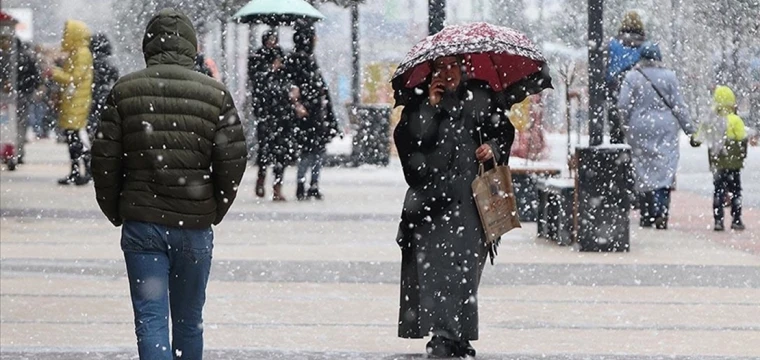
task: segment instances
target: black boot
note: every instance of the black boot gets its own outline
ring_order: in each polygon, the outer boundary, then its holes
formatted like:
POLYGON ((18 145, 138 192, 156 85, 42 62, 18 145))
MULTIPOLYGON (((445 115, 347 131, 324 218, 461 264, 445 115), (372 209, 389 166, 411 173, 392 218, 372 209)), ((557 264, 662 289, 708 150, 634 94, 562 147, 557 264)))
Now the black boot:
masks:
POLYGON ((84 169, 85 169, 84 173, 79 175, 75 180, 75 184, 79 186, 85 185, 89 183, 92 179, 91 164, 91 154, 88 150, 82 155, 82 159, 84 164, 84 169))
POLYGON ((469 341, 461 341, 458 345, 459 350, 458 352, 458 356, 463 357, 475 357, 476 355, 476 351, 469 341))
POLYGON ((79 174, 79 166, 77 162, 72 162, 71 166, 71 170, 70 174, 65 177, 58 179, 58 184, 63 185, 68 185, 76 183, 76 179, 78 178, 79 174))
POLYGON ((256 183, 255 193, 257 197, 262 198, 265 196, 265 177, 264 177, 259 176, 256 183))
POLYGON ((302 182, 298 182, 297 184, 296 197, 298 201, 302 201, 307 199, 306 195, 305 184, 302 182))
POLYGON ((310 198, 314 198, 317 200, 323 200, 323 194, 319 191, 318 184, 311 184, 311 185, 306 195, 310 198))
POLYGON ((433 336, 431 340, 427 343, 426 348, 426 352, 430 357, 437 358, 447 358, 459 356, 459 348, 456 342, 441 336, 433 336))
POLYGON ((721 220, 716 219, 715 222, 714 227, 714 231, 724 231, 725 229, 723 221, 721 220))
POLYGON ((745 230, 745 226, 742 221, 741 218, 734 218, 733 223, 732 221, 731 228, 732 230, 741 231, 745 230))

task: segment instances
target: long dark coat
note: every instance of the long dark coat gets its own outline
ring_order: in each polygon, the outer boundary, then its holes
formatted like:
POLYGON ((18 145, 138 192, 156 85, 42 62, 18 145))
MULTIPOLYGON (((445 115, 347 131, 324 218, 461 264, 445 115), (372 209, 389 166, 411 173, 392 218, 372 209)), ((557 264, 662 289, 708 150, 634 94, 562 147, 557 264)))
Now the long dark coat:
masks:
POLYGON ((292 84, 284 68, 277 71, 272 71, 272 64, 275 59, 281 56, 280 52, 261 50, 249 59, 249 74, 256 129, 256 137, 258 145, 257 162, 258 166, 277 165, 287 166, 295 161, 297 154, 297 146, 295 140, 295 118, 293 106, 289 93, 292 84))
POLYGON ((338 127, 327 85, 315 60, 314 55, 306 52, 296 52, 289 56, 287 62, 288 72, 295 86, 300 89, 301 97, 300 101, 306 109, 309 115, 302 119, 296 119, 297 128, 296 132, 298 147, 302 153, 320 153, 325 151, 326 145, 338 134, 338 127))
POLYGON ((500 106, 501 100, 483 84, 472 82, 466 86, 461 86, 457 94, 447 94, 438 106, 431 106, 427 100, 407 106, 394 133, 394 137, 409 189, 406 196, 397 239, 402 251, 401 288, 399 322, 399 336, 406 338, 421 338, 431 333, 455 340, 476 340, 478 336, 478 320, 477 295, 480 277, 488 255, 483 231, 472 194, 471 184, 477 175, 479 164, 475 157, 476 148, 483 143, 490 144, 499 162, 507 163, 515 131, 500 106))

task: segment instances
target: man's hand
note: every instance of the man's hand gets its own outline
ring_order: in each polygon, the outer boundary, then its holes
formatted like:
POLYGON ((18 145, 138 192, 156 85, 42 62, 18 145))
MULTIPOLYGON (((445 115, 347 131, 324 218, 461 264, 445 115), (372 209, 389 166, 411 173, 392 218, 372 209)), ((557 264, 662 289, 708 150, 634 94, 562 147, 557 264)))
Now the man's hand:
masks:
POLYGON ((478 161, 483 162, 493 159, 494 155, 491 146, 488 144, 484 144, 477 148, 475 155, 478 161))
POLYGON ((431 105, 436 106, 440 102, 445 90, 445 85, 442 79, 434 78, 431 83, 429 90, 429 101, 431 105))

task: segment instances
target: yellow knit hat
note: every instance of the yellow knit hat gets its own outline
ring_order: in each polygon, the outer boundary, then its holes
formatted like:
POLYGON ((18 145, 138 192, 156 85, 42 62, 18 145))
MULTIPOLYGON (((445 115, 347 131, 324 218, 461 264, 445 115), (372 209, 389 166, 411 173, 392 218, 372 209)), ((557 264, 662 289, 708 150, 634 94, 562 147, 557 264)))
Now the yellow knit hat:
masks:
POLYGON ((735 94, 729 87, 721 85, 717 85, 715 89, 714 94, 714 99, 716 110, 720 110, 728 112, 733 112, 736 102, 735 94))
POLYGON ((620 28, 620 32, 633 33, 645 35, 644 25, 639 14, 635 11, 628 11, 624 16, 620 28))

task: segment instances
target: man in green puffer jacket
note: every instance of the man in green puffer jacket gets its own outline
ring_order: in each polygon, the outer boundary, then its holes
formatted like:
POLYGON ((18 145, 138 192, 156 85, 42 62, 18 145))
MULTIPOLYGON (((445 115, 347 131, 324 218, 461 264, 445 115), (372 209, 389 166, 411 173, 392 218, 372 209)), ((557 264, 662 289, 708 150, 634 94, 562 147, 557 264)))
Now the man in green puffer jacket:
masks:
POLYGON ((713 118, 700 125, 698 132, 691 146, 699 146, 702 141, 706 141, 708 145, 708 156, 711 170, 714 177, 714 196, 713 201, 714 231, 724 231, 724 214, 723 203, 727 192, 731 193, 731 212, 733 220, 731 224, 731 229, 744 231, 745 227, 741 219, 742 202, 741 195, 741 173, 747 153, 748 138, 744 122, 736 113, 736 100, 733 92, 728 86, 717 86, 714 93, 715 111, 713 118))
POLYGON ((201 359, 203 348, 202 312, 210 267, 213 238, 212 226, 220 223, 234 201, 246 164, 247 156, 243 129, 230 93, 223 84, 193 70, 196 56, 197 38, 191 22, 184 14, 172 9, 163 9, 148 22, 142 45, 147 68, 122 77, 113 87, 108 97, 94 145, 92 166, 98 204, 106 217, 116 226, 122 225, 121 247, 124 253, 131 291, 140 359, 172 359, 173 355, 192 360, 201 359), (173 341, 169 340, 168 320, 171 313, 173 341))

